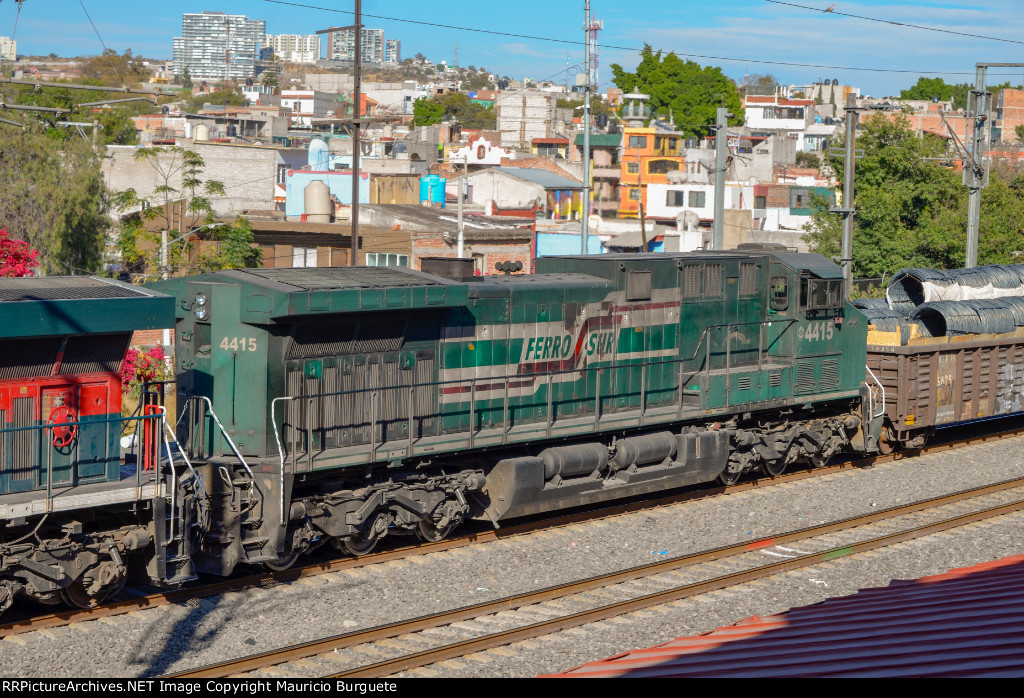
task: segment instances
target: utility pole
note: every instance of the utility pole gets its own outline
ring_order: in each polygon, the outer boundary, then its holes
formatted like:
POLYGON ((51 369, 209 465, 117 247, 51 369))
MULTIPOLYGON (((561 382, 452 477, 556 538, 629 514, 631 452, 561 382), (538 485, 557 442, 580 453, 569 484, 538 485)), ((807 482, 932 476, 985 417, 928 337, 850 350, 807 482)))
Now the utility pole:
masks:
POLYGON ((640 223, 641 245, 641 252, 647 252, 647 242, 645 222, 644 198, 644 192, 642 182, 642 155, 639 151, 637 157, 638 163, 638 188, 639 192, 638 209, 638 215, 640 223))
POLYGON ((590 206, 590 167, 591 163, 590 144, 590 110, 591 88, 592 79, 590 61, 590 44, 591 22, 590 0, 585 0, 585 43, 585 69, 586 81, 584 87, 583 129, 583 209, 581 217, 581 254, 586 255, 588 251, 588 242, 590 206))
POLYGON ((856 131, 859 119, 859 115, 855 108, 855 98, 852 92, 847 95, 846 104, 846 125, 845 154, 842 208, 833 209, 843 216, 840 262, 844 278, 847 300, 852 288, 852 245, 854 205, 855 147, 856 131))
POLYGON ((713 227, 712 250, 722 250, 724 246, 724 210, 725 178, 727 166, 728 140, 727 126, 728 112, 726 107, 717 107, 717 115, 714 205, 714 218, 713 227))
POLYGON ((360 144, 361 90, 361 0, 354 0, 354 29, 353 113, 352 134, 352 187, 351 220, 351 249, 350 266, 357 266, 359 262, 359 166, 360 144))
POLYGON ((458 179, 458 197, 457 220, 458 231, 457 238, 457 258, 463 258, 464 254, 464 235, 463 212, 463 200, 467 184, 466 177, 468 170, 468 157, 467 164, 464 164, 463 178, 458 179))

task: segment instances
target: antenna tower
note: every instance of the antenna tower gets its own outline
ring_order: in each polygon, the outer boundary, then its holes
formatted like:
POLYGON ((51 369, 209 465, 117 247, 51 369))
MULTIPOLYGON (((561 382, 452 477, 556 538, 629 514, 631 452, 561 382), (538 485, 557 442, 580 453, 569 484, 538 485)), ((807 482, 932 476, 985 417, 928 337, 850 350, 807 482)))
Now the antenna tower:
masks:
POLYGON ((587 31, 587 40, 589 44, 590 52, 590 63, 588 67, 590 76, 590 83, 592 91, 597 92, 599 87, 598 58, 599 51, 598 42, 598 33, 603 27, 603 20, 591 19, 590 24, 586 27, 587 31))

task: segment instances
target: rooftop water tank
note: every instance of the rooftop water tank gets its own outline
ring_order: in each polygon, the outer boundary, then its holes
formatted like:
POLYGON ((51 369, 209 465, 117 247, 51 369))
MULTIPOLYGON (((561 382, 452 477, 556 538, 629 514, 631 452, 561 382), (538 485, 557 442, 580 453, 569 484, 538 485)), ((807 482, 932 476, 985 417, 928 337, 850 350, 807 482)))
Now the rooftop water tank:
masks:
POLYGON ((437 175, 427 175, 420 178, 420 203, 428 202, 432 205, 438 203, 444 208, 445 202, 445 193, 446 179, 437 175))
POLYGON ((315 138, 310 141, 307 156, 307 163, 312 170, 317 171, 326 171, 330 168, 328 167, 329 159, 329 146, 325 141, 319 138, 315 138))
POLYGON ((209 127, 205 124, 200 124, 195 131, 195 140, 200 141, 209 141, 209 127))
POLYGON ((304 208, 306 221, 314 223, 330 223, 333 208, 331 203, 329 187, 323 182, 319 180, 313 180, 304 188, 304 208))

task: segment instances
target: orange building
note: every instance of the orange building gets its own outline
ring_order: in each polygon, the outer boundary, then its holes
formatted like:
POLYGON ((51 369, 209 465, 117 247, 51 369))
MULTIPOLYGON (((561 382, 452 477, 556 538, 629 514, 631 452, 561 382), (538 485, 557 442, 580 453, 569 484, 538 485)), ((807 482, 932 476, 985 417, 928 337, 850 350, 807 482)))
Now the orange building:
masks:
POLYGON ((647 211, 646 191, 649 184, 669 184, 668 173, 683 169, 684 161, 682 150, 684 139, 682 133, 654 127, 627 126, 623 128, 618 216, 624 218, 638 218, 641 201, 647 211))

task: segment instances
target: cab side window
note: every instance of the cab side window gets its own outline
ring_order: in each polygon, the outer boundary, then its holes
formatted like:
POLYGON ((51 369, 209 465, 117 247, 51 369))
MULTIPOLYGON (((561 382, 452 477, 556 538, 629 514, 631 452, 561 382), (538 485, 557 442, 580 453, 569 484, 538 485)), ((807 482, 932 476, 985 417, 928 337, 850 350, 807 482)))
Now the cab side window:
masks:
POLYGON ((771 310, 778 311, 784 311, 788 309, 789 303, 789 286, 787 277, 783 274, 772 278, 770 306, 771 310))

